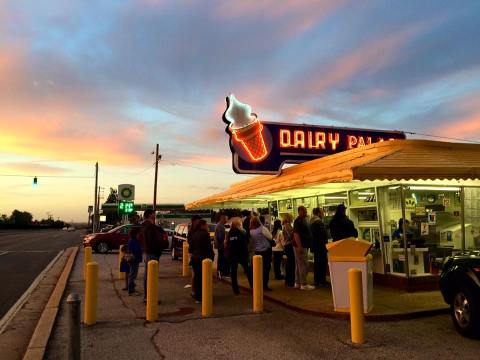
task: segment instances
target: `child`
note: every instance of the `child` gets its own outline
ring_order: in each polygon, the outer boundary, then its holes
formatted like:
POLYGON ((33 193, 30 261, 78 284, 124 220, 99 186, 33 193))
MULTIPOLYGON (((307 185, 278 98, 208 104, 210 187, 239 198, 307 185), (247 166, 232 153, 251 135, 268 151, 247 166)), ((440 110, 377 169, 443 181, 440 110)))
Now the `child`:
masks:
POLYGON ((130 231, 129 236, 130 238, 128 242, 128 252, 134 255, 132 261, 128 263, 129 268, 129 272, 127 278, 127 284, 128 292, 129 296, 136 296, 141 295, 135 289, 135 282, 138 272, 139 265, 142 261, 142 249, 137 237, 139 233, 141 228, 138 226, 133 226, 130 231))

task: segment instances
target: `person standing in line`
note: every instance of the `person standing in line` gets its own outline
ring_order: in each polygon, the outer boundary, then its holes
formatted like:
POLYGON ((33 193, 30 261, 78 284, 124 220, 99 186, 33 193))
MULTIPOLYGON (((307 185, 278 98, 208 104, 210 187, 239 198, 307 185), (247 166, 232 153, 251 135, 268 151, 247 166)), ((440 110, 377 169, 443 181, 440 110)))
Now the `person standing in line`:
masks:
POLYGON ((215 246, 218 252, 217 265, 217 269, 219 280, 223 277, 228 277, 230 274, 228 262, 227 258, 225 255, 224 243, 225 241, 225 225, 227 221, 227 216, 223 214, 219 214, 219 220, 215 228, 215 232, 214 239, 215 246))
POLYGON ((284 252, 284 248, 281 240, 283 237, 282 225, 281 220, 276 219, 274 223, 272 234, 273 238, 275 242, 275 245, 272 250, 273 252, 273 263, 275 278, 277 280, 283 280, 284 278, 281 272, 281 265, 283 257, 284 252))
POLYGON ((152 260, 159 261, 163 250, 162 245, 160 239, 161 235, 155 223, 155 211, 151 209, 147 209, 144 213, 145 222, 143 222, 142 229, 144 245, 145 254, 144 263, 145 261, 144 284, 144 303, 146 303, 147 293, 148 262, 152 260))
POLYGON ((202 301, 202 261, 208 258, 214 261, 214 252, 212 246, 207 222, 203 219, 198 221, 198 229, 192 234, 191 243, 192 253, 191 259, 191 263, 193 270, 193 280, 195 291, 194 297, 197 303, 202 301))
POLYGON ((323 210, 317 207, 318 208, 313 209, 313 215, 310 221, 310 225, 313 238, 311 249, 314 255, 314 281, 316 286, 323 286, 327 285, 326 279, 327 261, 328 263, 326 245, 328 241, 328 234, 323 220, 324 214, 323 210))
POLYGON ((230 269, 232 288, 233 292, 237 295, 240 293, 238 283, 237 275, 238 265, 242 266, 247 277, 251 288, 253 286, 252 277, 252 271, 248 261, 249 256, 247 244, 247 234, 242 228, 242 223, 240 218, 236 217, 231 219, 231 227, 226 236, 224 247, 228 254, 228 258, 230 265, 230 269))
POLYGON ((264 290, 268 291, 272 290, 268 285, 272 259, 272 246, 271 242, 273 242, 272 234, 270 232, 266 227, 261 224, 259 217, 253 216, 250 222, 250 233, 251 241, 253 242, 256 255, 261 255, 263 259, 263 286, 264 290))
POLYGON ((141 294, 136 291, 136 286, 135 281, 137 277, 139 265, 142 261, 142 249, 137 237, 139 233, 141 228, 138 226, 132 226, 132 227, 129 233, 129 238, 127 248, 128 248, 128 252, 134 256, 131 262, 129 262, 129 266, 130 270, 127 277, 128 281, 128 294, 131 296, 137 296, 141 294))
POLYGON ((252 257, 254 253, 254 246, 252 241, 250 241, 250 223, 252 216, 251 211, 245 209, 242 213, 244 217, 243 221, 242 226, 246 233, 247 241, 247 246, 249 254, 249 261, 251 265, 251 263, 252 257))
POLYGON ((330 233, 332 237, 333 241, 337 241, 351 237, 358 238, 358 232, 355 227, 352 221, 347 217, 346 212, 346 208, 344 204, 339 204, 333 217, 329 224, 330 233))
POLYGON ((307 284, 308 264, 308 250, 312 242, 312 236, 309 224, 307 220, 307 209, 303 206, 298 207, 298 216, 294 222, 294 236, 295 258, 296 263, 295 282, 295 288, 299 288, 302 290, 312 290, 316 287, 307 284))
POLYGON ((293 229, 291 224, 292 222, 292 214, 285 214, 283 219, 282 226, 282 235, 280 239, 282 244, 284 248, 285 254, 287 258, 285 268, 285 285, 289 287, 294 287, 295 279, 295 271, 296 267, 295 262, 295 256, 293 244, 293 229))
MULTIPOLYGON (((192 251, 191 243, 193 236, 193 235, 199 228, 199 223, 202 218, 198 215, 194 215, 191 217, 191 221, 188 227, 187 239, 188 247, 188 252, 191 257, 192 251)), ((191 295, 194 299, 195 297, 195 291, 194 274, 194 270, 191 262, 190 260, 189 264, 192 268, 191 281, 191 295)))

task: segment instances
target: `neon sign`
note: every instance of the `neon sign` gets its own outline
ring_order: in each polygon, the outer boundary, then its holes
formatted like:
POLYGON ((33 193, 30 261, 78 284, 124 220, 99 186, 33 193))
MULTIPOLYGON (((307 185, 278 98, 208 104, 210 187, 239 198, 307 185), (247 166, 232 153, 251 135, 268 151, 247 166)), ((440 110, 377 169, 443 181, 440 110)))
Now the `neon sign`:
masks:
POLYGON ((252 113, 250 106, 241 103, 231 94, 227 99, 227 108, 223 116, 223 121, 229 125, 225 129, 230 137, 230 148, 232 152, 233 170, 238 173, 263 174, 278 174, 285 163, 299 163, 344 151, 369 145, 373 143, 397 139, 406 139, 404 132, 321 126, 265 122, 258 119, 256 114, 252 113))

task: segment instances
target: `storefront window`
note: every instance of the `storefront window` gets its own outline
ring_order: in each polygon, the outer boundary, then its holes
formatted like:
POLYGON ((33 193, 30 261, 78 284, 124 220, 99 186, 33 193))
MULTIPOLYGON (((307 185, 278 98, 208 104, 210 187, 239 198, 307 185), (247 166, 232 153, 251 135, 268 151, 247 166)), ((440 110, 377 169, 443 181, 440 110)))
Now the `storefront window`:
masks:
POLYGON ((405 275, 406 273, 405 251, 398 240, 394 238, 395 232, 398 227, 398 220, 402 217, 401 188, 400 184, 395 186, 383 187, 377 189, 378 194, 379 212, 380 224, 383 236, 383 244, 382 248, 385 266, 385 272, 400 275, 405 275))
POLYGON ((316 196, 312 196, 314 197, 307 197, 294 199, 294 213, 296 217, 298 214, 298 207, 303 206, 307 209, 308 214, 311 215, 313 209, 317 207, 318 205, 316 196))
POLYGON ((373 188, 367 188, 369 189, 355 190, 350 192, 350 204, 349 202, 350 207, 365 206, 369 206, 374 205, 376 204, 376 200, 375 189, 373 188))
POLYGON ((480 249, 480 188, 471 188, 465 187, 465 249, 480 249))

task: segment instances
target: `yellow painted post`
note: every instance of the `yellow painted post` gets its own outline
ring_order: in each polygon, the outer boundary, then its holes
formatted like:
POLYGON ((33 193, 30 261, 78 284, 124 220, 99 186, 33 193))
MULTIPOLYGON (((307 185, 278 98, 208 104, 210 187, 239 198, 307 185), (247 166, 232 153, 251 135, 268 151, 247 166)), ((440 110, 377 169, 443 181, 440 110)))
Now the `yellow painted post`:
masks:
POLYGON ((188 251, 189 247, 188 242, 184 241, 183 244, 182 263, 183 266, 182 275, 185 277, 189 276, 189 253, 188 251))
POLYGON ((211 316, 213 311, 213 291, 212 286, 213 288, 212 271, 212 259, 204 259, 202 262, 202 316, 205 317, 211 316))
POLYGON ((124 245, 120 245, 119 249, 118 264, 118 270, 119 268, 118 277, 120 279, 125 279, 125 272, 123 272, 119 269, 121 268, 120 265, 122 258, 124 254, 124 250, 125 246, 124 245))
POLYGON ((147 284, 147 292, 146 315, 146 320, 150 322, 158 321, 158 278, 159 268, 158 261, 154 260, 150 260, 148 263, 147 284))
POLYGON ((86 277, 85 290, 85 299, 84 322, 87 325, 93 325, 96 323, 97 315, 98 289, 98 280, 99 266, 97 262, 89 262, 87 265, 86 277))
POLYGON ((253 312, 263 312, 263 259, 261 255, 254 255, 253 258, 253 312))
POLYGON ((89 246, 84 248, 84 280, 86 280, 87 267, 87 263, 92 262, 92 247, 89 246))
POLYGON ((362 344, 365 342, 364 335, 364 318, 363 299, 362 278, 362 274, 361 270, 357 269, 349 269, 348 273, 349 281, 350 312, 351 328, 351 337, 352 343, 358 344, 362 344))

